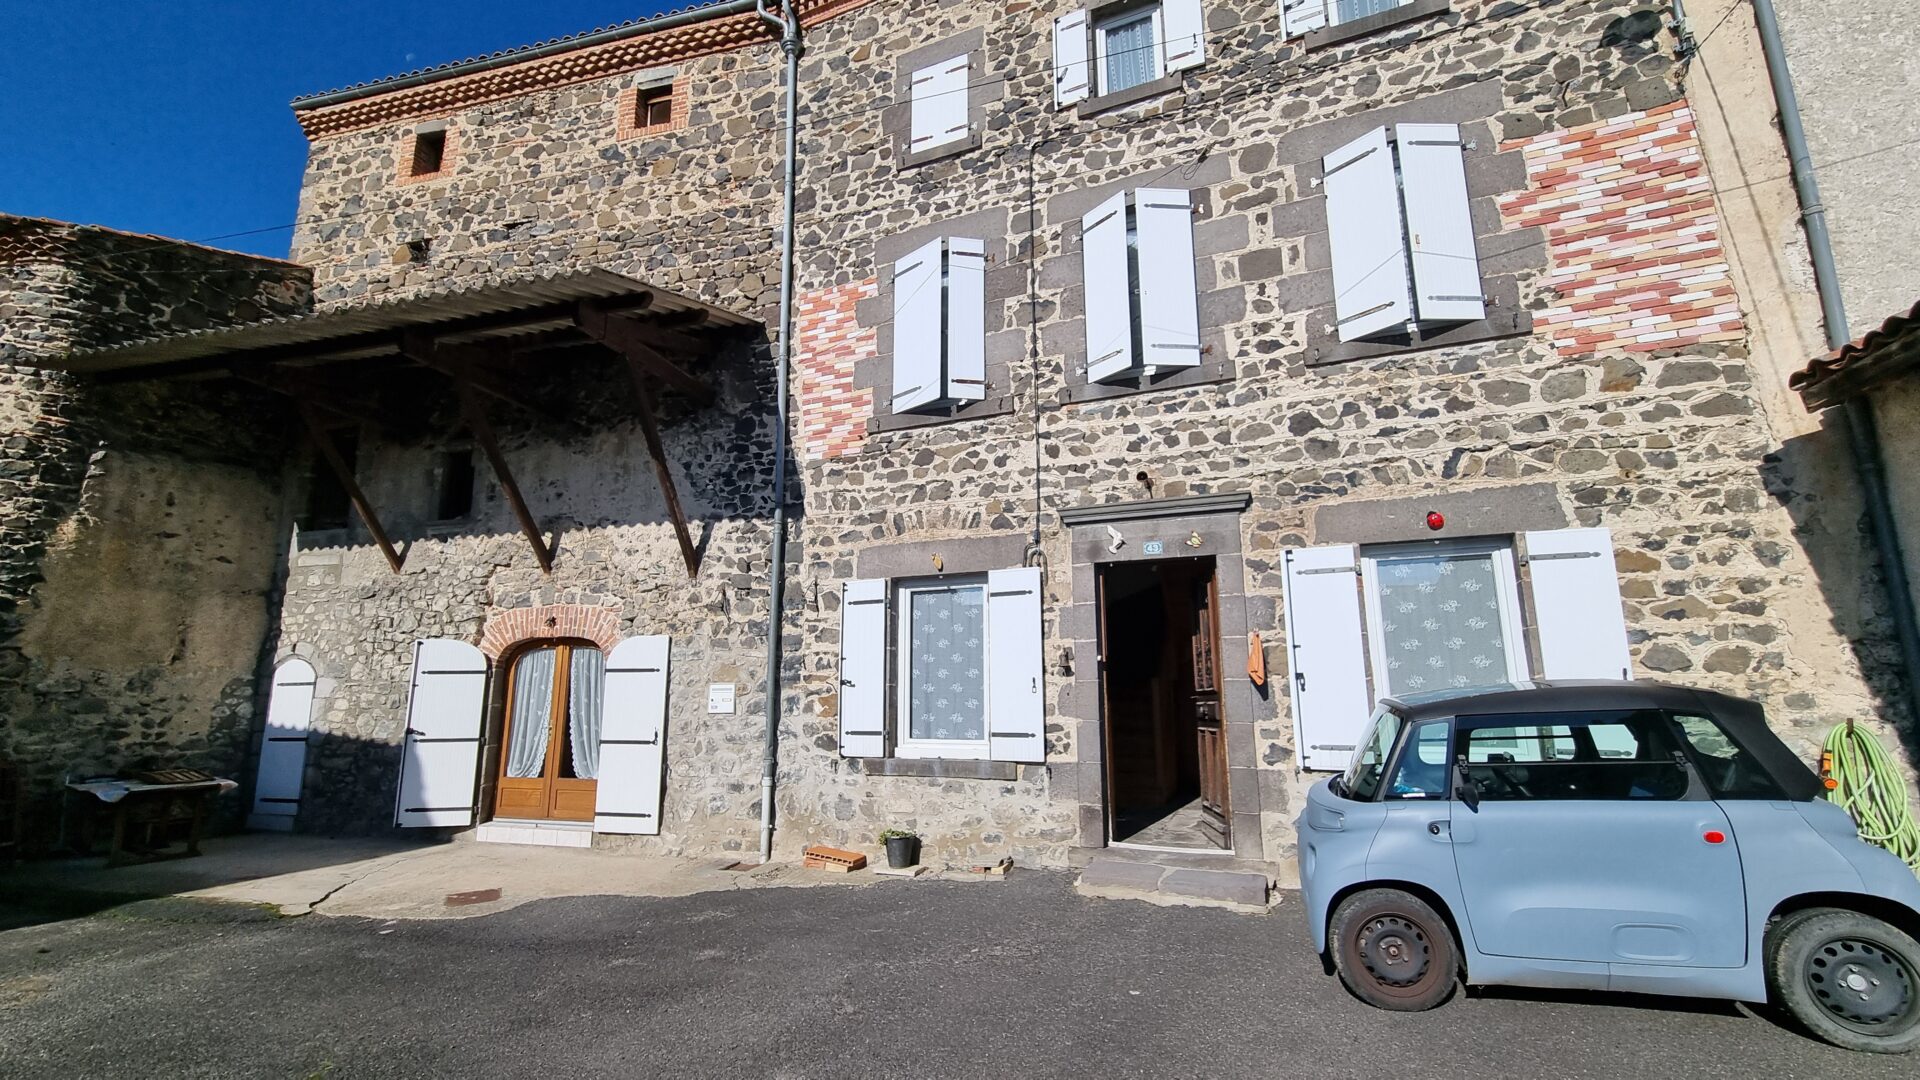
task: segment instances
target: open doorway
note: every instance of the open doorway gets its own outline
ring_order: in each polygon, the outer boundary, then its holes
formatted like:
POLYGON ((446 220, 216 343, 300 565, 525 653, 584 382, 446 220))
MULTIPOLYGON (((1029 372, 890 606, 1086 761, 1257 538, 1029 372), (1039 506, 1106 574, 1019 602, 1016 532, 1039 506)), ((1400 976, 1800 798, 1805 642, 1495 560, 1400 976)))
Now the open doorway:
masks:
POLYGON ((1218 601, 1212 557, 1103 565, 1099 569, 1103 717, 1109 838, 1112 843, 1200 851, 1230 851, 1227 775, 1218 662, 1218 601))

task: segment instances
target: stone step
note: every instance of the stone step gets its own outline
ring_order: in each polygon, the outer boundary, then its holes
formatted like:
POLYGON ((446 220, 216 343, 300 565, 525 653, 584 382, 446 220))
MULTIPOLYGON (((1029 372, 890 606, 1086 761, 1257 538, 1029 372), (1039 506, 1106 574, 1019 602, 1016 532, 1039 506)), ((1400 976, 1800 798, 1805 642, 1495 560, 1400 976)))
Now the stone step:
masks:
POLYGON ((1249 912, 1266 912, 1269 902, 1269 879, 1267 874, 1240 870, 1201 869, 1120 858, 1095 858, 1084 867, 1074 888, 1083 895, 1114 899, 1138 899, 1165 905, 1214 906, 1249 912))

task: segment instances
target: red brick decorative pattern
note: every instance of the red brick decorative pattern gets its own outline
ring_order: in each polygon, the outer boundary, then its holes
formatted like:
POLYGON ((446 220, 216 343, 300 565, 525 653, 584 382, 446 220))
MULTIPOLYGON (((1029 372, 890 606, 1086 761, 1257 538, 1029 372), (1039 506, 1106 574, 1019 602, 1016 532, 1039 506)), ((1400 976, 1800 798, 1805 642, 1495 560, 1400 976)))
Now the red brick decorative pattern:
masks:
POLYGON ((854 309, 858 301, 877 295, 877 278, 870 279, 806 293, 796 298, 795 331, 795 371, 800 422, 799 449, 803 460, 825 460, 858 452, 864 443, 867 423, 873 413, 873 390, 854 388, 855 364, 878 354, 874 331, 859 327, 854 309))
POLYGON ((485 623, 479 647, 489 659, 497 660, 515 645, 532 640, 560 638, 574 638, 592 641, 603 651, 610 651, 620 639, 617 609, 573 604, 557 604, 495 612, 485 623))
POLYGON ((1512 225, 1545 229, 1551 268, 1547 282, 1559 299, 1535 317, 1535 329, 1549 336, 1562 356, 1581 355, 1603 350, 1652 351, 1705 342, 1736 341, 1744 338, 1743 321, 1719 235, 1719 223, 1690 108, 1682 101, 1649 111, 1631 113, 1597 124, 1507 143, 1502 150, 1523 149, 1529 177, 1528 190, 1501 199, 1502 212, 1512 225))

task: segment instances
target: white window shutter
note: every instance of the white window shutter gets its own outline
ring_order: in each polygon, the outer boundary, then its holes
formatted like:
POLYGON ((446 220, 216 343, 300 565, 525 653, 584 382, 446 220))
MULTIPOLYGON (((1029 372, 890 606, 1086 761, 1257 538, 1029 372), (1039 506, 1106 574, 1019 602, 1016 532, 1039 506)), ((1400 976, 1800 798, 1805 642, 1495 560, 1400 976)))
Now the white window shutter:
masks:
POLYGON ((1342 544, 1285 550, 1284 555, 1285 618, 1297 758, 1302 769, 1336 771, 1346 769, 1372 710, 1367 683, 1358 579, 1358 554, 1355 546, 1342 544))
POLYGON ((315 669, 305 659, 290 658, 275 668, 256 774, 253 807, 248 821, 249 827, 280 830, 290 830, 300 802, 316 681, 315 669))
POLYGON ((597 833, 656 835, 660 832, 663 773, 664 732, 668 693, 670 638, 662 635, 628 637, 617 644, 606 657, 594 828, 597 833))
POLYGON ((1087 379, 1094 382, 1134 373, 1138 368, 1132 345, 1133 302, 1127 235, 1127 193, 1122 191, 1096 207, 1082 218, 1083 238, 1084 325, 1087 348, 1087 379))
POLYGON ((1089 97, 1092 71, 1090 60, 1090 35, 1088 29, 1088 13, 1083 9, 1055 18, 1053 42, 1053 73, 1056 108, 1062 108, 1079 102, 1089 97))
POLYGON ((1282 15, 1283 37, 1291 38, 1324 28, 1328 23, 1328 8, 1332 0, 1281 0, 1280 6, 1282 15))
POLYGON ((916 71, 911 76, 909 151, 916 152, 933 149, 966 138, 968 129, 968 56, 962 55, 916 71))
POLYGON ((907 412, 937 402, 942 396, 943 303, 942 288, 943 240, 935 239, 895 263, 893 279, 893 352, 891 409, 895 413, 907 412))
POLYGON ((980 239, 954 237, 947 240, 946 333, 946 382, 944 397, 951 401, 980 401, 986 397, 985 351, 984 347, 986 302, 985 291, 985 245, 980 239))
POLYGON ((1042 576, 1038 568, 1021 567, 988 573, 988 714, 989 758, 996 761, 1039 763, 1045 761, 1045 689, 1041 602, 1042 576))
POLYGON ((396 811, 397 827, 462 827, 472 825, 488 673, 486 657, 476 647, 461 640, 427 639, 416 643, 396 811))
POLYGON ((1205 24, 1201 0, 1162 0, 1162 19, 1164 42, 1164 70, 1170 73, 1199 66, 1205 61, 1205 24))
POLYGON ((1143 188, 1135 192, 1143 366, 1156 370, 1199 366, 1201 355, 1198 325, 1195 262, 1192 235, 1192 204, 1188 190, 1143 188))
POLYGON ((1343 341, 1357 340, 1406 324, 1412 317, 1408 285, 1402 209, 1392 150, 1385 127, 1380 127, 1329 154, 1323 160, 1327 218, 1332 256, 1338 338, 1343 341))
POLYGON ((1632 678, 1626 631, 1610 531, 1603 527, 1529 532, 1525 534, 1527 559, 1545 679, 1621 679, 1632 678))
POLYGON ((839 714, 841 755, 848 757, 881 757, 886 755, 887 641, 888 582, 883 579, 848 580, 843 587, 842 603, 839 714))
POLYGON ((1417 318, 1424 321, 1458 322, 1480 320, 1486 313, 1464 167, 1462 137, 1455 124, 1399 124, 1395 129, 1401 175, 1417 318))

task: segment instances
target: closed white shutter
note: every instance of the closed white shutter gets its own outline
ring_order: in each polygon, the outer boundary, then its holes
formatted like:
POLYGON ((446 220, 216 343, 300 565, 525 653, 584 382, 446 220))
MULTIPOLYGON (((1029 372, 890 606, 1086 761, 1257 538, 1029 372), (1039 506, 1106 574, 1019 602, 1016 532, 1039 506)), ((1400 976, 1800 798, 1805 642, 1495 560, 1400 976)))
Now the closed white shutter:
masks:
POLYGON ((1486 316, 1464 167, 1462 138, 1457 124, 1399 124, 1394 133, 1398 149, 1417 317, 1424 321, 1474 321, 1486 316))
POLYGON ((1102 203, 1083 217, 1083 275, 1088 381, 1099 381, 1132 373, 1137 367, 1132 345, 1133 296, 1129 270, 1127 227, 1127 193, 1123 191, 1102 203))
POLYGON ((1393 156, 1385 127, 1380 127, 1326 156, 1323 163, 1338 335, 1341 341, 1355 340, 1406 324, 1412 317, 1409 297, 1403 216, 1393 156))
POLYGON ((1041 570, 1024 567, 989 572, 988 579, 988 728, 990 760, 1039 763, 1045 760, 1044 657, 1041 620, 1041 570))
POLYGON ((938 401, 942 395, 942 306, 942 262, 943 240, 935 239, 895 263, 893 283, 893 323, 892 412, 906 412, 938 401))
POLYGON ((1135 192, 1142 358, 1141 365, 1155 370, 1199 366, 1200 358, 1195 266, 1192 236, 1192 206, 1189 191, 1173 189, 1141 188, 1135 192))
POLYGON ((985 259, 984 242, 977 239, 954 237, 947 240, 946 333, 946 384, 944 396, 949 401, 979 401, 986 397, 985 349, 985 259))
POLYGON ((1372 710, 1367 684, 1358 580, 1358 556, 1354 545, 1332 545, 1284 551, 1285 616, 1297 756, 1302 770, 1345 770, 1372 710))
POLYGON ((1284 37, 1291 38, 1324 28, 1328 23, 1328 7, 1332 0, 1280 0, 1284 37))
POLYGON ((1089 56, 1090 36, 1088 32, 1088 16, 1086 10, 1078 10, 1056 18, 1054 22, 1053 53, 1053 70, 1056 107, 1063 107, 1080 102, 1089 96, 1092 69, 1089 56))
POLYGON ((881 757, 886 755, 886 659, 888 582, 883 579, 850 580, 843 585, 842 608, 839 713, 841 755, 848 757, 881 757))
POLYGON ((916 71, 911 77, 910 150, 916 152, 932 149, 966 138, 968 126, 968 56, 962 55, 916 71))
POLYGON ((397 827, 460 827, 472 825, 487 680, 487 660, 478 648, 460 640, 428 639, 416 643, 396 811, 397 827))
POLYGON ((1528 566, 1543 665, 1543 679, 1631 679, 1630 658, 1610 530, 1604 527, 1530 532, 1525 534, 1528 566))
POLYGON ((316 681, 315 669, 306 660, 295 657, 283 662, 274 673, 256 776, 253 809, 248 823, 251 827, 280 830, 290 829, 299 807, 316 681))
POLYGON ((1201 0, 1162 0, 1162 20, 1164 40, 1164 71, 1171 72, 1197 67, 1205 61, 1205 26, 1201 0))
POLYGON ((659 834, 663 779, 663 736, 666 716, 670 637, 656 635, 631 637, 620 641, 606 657, 594 828, 597 833, 653 835, 659 834))

